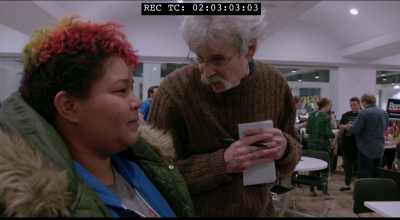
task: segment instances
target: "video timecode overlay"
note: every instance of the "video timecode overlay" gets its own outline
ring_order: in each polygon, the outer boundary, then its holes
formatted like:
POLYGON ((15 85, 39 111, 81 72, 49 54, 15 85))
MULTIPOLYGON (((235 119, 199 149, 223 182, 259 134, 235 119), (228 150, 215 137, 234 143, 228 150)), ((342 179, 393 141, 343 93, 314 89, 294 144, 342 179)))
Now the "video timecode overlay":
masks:
POLYGON ((142 3, 142 15, 261 15, 261 3, 142 3))

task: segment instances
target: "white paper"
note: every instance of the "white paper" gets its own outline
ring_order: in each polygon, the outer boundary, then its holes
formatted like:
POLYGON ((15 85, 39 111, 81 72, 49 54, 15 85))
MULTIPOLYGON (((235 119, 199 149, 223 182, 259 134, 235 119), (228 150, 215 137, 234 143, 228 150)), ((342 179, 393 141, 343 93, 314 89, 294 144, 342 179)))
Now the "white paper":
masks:
MULTIPOLYGON (((273 182, 276 180, 275 162, 276 161, 272 160, 269 162, 265 163, 254 166, 248 169, 243 172, 243 182, 244 186, 260 184, 268 183, 273 182)), ((244 136, 244 131, 249 129, 260 128, 273 128, 273 124, 272 120, 266 120, 268 121, 263 121, 251 123, 241 124, 238 125, 239 131, 239 138, 245 137, 244 136)))

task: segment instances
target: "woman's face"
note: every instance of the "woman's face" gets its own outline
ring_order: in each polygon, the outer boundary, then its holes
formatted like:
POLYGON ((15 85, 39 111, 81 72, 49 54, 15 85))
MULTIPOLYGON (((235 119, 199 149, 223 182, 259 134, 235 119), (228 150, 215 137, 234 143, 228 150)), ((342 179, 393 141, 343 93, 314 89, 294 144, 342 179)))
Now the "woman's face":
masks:
POLYGON ((102 77, 94 82, 91 86, 91 91, 88 98, 79 101, 78 115, 79 119, 79 130, 84 145, 103 155, 111 155, 122 151, 136 143, 139 137, 138 129, 139 125, 139 109, 143 103, 133 94, 133 79, 129 67, 122 58, 112 56, 105 66, 105 71, 102 77))
POLYGON ((332 103, 330 102, 326 107, 326 111, 327 113, 331 111, 332 103))
POLYGON ((300 109, 302 105, 303 102, 302 101, 298 101, 300 102, 296 103, 296 109, 300 109))

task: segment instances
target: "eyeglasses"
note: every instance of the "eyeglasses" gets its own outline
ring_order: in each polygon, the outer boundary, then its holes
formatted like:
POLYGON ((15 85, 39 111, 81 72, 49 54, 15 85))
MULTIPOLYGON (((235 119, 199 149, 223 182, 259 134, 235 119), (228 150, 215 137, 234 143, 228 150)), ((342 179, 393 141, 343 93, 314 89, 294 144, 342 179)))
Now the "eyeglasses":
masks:
POLYGON ((191 52, 190 50, 187 57, 187 61, 188 61, 192 64, 196 66, 202 65, 205 63, 209 64, 211 68, 218 68, 228 64, 230 61, 235 55, 239 49, 239 47, 235 52, 229 59, 223 58, 216 58, 206 61, 202 59, 198 58, 189 58, 190 52, 191 52))

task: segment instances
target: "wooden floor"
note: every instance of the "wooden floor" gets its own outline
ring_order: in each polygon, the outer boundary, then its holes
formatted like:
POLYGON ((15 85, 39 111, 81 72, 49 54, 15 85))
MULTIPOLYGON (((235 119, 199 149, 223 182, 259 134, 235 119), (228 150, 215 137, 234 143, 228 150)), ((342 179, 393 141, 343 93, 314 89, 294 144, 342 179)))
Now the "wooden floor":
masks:
MULTIPOLYGON (((341 167, 335 171, 331 173, 331 179, 329 183, 328 193, 335 198, 331 201, 331 210, 328 212, 327 217, 359 217, 353 212, 352 208, 353 194, 353 189, 355 177, 354 176, 351 185, 352 189, 348 191, 342 192, 339 189, 344 186, 344 182, 345 178, 343 169, 341 167)), ((322 191, 315 190, 318 196, 314 197, 310 197, 309 194, 310 191, 309 186, 303 186, 300 188, 296 188, 296 199, 297 203, 295 206, 295 210, 304 213, 318 217, 321 217, 322 207, 323 203, 322 196, 322 191)), ((289 204, 291 205, 291 209, 293 209, 293 196, 294 190, 289 193, 289 204)), ((280 196, 276 196, 279 201, 274 201, 275 207, 281 207, 280 196)), ((329 206, 330 201, 325 199, 325 212, 329 206)), ((290 213, 285 213, 283 217, 294 217, 294 215, 290 213)), ((362 217, 368 217, 371 215, 368 213, 364 213, 359 215, 362 217)), ((370 216, 375 217, 383 217, 375 212, 370 216)), ((297 218, 302 216, 296 215, 297 218)), ((341 164, 339 160, 337 164, 341 164)), ((277 212, 277 216, 279 216, 279 212, 277 212)), ((290 187, 293 186, 289 183, 290 187)), ((304 172, 307 174, 309 172, 304 172)))

